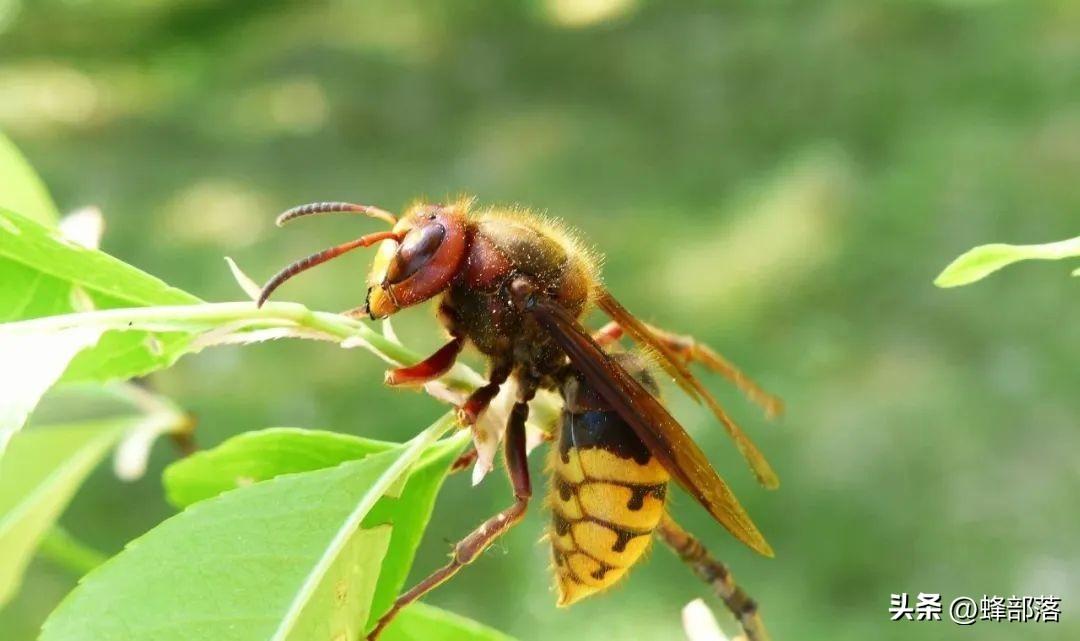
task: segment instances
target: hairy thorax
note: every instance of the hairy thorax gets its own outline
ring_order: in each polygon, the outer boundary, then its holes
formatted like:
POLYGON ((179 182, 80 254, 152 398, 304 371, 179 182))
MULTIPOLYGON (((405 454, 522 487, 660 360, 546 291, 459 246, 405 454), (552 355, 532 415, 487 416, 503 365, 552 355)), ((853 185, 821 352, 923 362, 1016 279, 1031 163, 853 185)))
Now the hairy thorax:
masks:
POLYGON ((464 336, 472 342, 479 351, 492 358, 495 365, 511 362, 517 365, 520 374, 544 382, 560 368, 566 358, 536 322, 513 307, 507 288, 514 277, 523 275, 532 278, 538 289, 554 297, 563 308, 578 317, 584 312, 596 285, 595 269, 591 258, 573 239, 560 229, 507 212, 489 212, 472 221, 468 229, 468 246, 464 268, 443 297, 440 307, 440 318, 451 333, 464 336))

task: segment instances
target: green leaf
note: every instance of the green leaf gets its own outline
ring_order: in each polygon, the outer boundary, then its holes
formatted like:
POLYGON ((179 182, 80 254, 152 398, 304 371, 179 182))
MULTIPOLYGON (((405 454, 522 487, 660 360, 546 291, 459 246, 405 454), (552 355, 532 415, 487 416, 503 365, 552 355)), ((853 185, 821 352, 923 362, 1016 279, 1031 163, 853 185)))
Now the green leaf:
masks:
POLYGON ((388 496, 378 503, 364 521, 365 527, 381 524, 392 524, 394 529, 389 549, 381 567, 380 579, 374 595, 367 628, 372 628, 380 617, 389 609, 401 591, 408 577, 418 548, 431 516, 437 496, 450 466, 470 436, 468 431, 462 431, 457 436, 432 449, 415 467, 399 496, 395 497, 388 496))
MULTIPOLYGON (((0 323, 95 309, 165 305, 188 305, 200 303, 198 299, 100 251, 87 249, 64 239, 57 230, 51 229, 18 214, 0 210, 0 281, 5 285, 0 290, 0 323)), ((92 349, 87 349, 73 360, 63 380, 107 380, 136 376, 173 364, 193 338, 185 332, 131 332, 107 332, 92 349)), ((11 362, 0 355, 0 363, 11 362)))
POLYGON ((9 451, 0 463, 0 604, 4 603, 16 592, 27 564, 38 544, 54 524, 82 482, 131 424, 132 418, 58 426, 40 427, 20 433, 11 442, 9 451))
POLYGON ((371 440, 340 433, 290 428, 272 428, 264 430, 244 433, 229 439, 213 449, 205 450, 171 464, 162 475, 168 501, 177 507, 183 508, 235 488, 270 479, 285 474, 317 470, 336 466, 346 461, 363 459, 367 455, 393 449, 397 444, 371 440))
POLYGON ((472 641, 514 641, 511 637, 466 618, 423 603, 415 603, 402 611, 380 637, 381 641, 458 641, 464 639, 472 641))
MULTIPOLYGON (((938 287, 946 288, 966 285, 982 279, 994 272, 1014 263, 1025 260, 1055 260, 1080 256, 1080 236, 1072 239, 1052 243, 1033 245, 990 244, 973 248, 953 261, 937 278, 934 282, 938 287)), ((1073 275, 1080 273, 1078 269, 1073 275)))
POLYGON ((0 399, 0 457, 2 457, 9 441, 23 426, 42 396, 62 374, 76 355, 97 342, 102 332, 100 328, 86 327, 74 327, 57 332, 17 335, 0 331, 0 390, 4 391, 0 399))
POLYGON ((58 210, 40 178, 25 158, 8 138, 0 132, 0 208, 12 210, 46 225, 55 224, 58 218, 58 210))
MULTIPOLYGON (((165 471, 163 480, 170 503, 182 507, 215 496, 226 491, 286 474, 326 468, 393 448, 394 444, 337 433, 287 428, 271 428, 234 437, 214 449, 204 451, 172 464, 165 471)), ((406 580, 423 533, 430 518, 436 497, 449 466, 469 436, 463 432, 434 448, 414 467, 400 493, 389 492, 372 510, 362 523, 365 528, 387 523, 394 526, 388 551, 382 565, 380 578, 371 609, 369 628, 390 607, 406 580)))
POLYGON ((391 527, 360 528, 383 494, 394 488, 443 432, 453 425, 453 417, 449 413, 406 445, 326 469, 286 475, 231 491, 195 504, 131 543, 124 551, 86 577, 45 622, 41 641, 187 640, 244 641, 334 639, 353 641, 362 635, 380 567, 390 542, 391 527))

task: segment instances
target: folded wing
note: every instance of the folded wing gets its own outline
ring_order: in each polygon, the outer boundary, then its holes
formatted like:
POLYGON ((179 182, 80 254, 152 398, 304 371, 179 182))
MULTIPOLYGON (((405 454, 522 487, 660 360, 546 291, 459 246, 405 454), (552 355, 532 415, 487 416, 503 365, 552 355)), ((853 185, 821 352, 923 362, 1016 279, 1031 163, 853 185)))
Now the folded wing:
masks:
POLYGON ((602 350, 575 318, 558 305, 545 299, 533 300, 527 310, 563 349, 574 366, 629 425, 657 459, 680 485, 698 501, 724 527, 747 546, 765 556, 773 556, 773 551, 729 488, 712 467, 701 450, 663 405, 602 350))

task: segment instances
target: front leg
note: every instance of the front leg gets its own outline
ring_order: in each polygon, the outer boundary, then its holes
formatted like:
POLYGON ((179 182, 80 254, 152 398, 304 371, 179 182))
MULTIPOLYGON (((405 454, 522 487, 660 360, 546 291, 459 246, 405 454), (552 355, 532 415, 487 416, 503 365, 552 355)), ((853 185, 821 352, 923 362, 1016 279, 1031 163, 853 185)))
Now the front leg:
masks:
POLYGON ((416 364, 387 371, 384 379, 386 384, 391 386, 414 385, 420 385, 439 378, 448 372, 452 368, 464 346, 466 340, 461 336, 455 336, 452 340, 424 360, 416 364))
POLYGON ((473 391, 458 410, 457 415, 459 422, 466 427, 474 425, 479 417, 488 407, 499 392, 502 385, 509 377, 513 370, 513 363, 508 360, 497 360, 493 366, 490 374, 488 383, 473 391))

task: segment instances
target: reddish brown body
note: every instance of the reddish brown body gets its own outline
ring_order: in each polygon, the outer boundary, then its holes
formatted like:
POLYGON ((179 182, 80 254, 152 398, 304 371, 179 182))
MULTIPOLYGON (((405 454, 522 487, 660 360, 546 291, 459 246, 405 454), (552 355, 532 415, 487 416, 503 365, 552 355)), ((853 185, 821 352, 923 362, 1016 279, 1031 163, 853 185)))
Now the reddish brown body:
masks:
POLYGON ((493 369, 515 367, 517 377, 526 384, 554 388, 559 384, 553 377, 565 365, 566 357, 545 331, 528 315, 508 304, 511 279, 522 274, 531 278, 571 314, 578 318, 587 307, 595 282, 594 268, 567 238, 560 238, 524 219, 496 213, 488 213, 467 228, 468 243, 464 267, 443 296, 439 309, 439 317, 451 334, 464 336, 492 361, 493 369))
POLYGON ((372 318, 385 317, 415 299, 420 291, 428 294, 438 285, 441 293, 437 316, 453 338, 468 341, 490 359, 492 371, 500 381, 514 374, 528 395, 540 387, 557 389, 559 372, 565 365, 567 357, 530 315, 511 304, 510 285, 514 278, 525 277, 576 319, 585 311, 598 284, 594 260, 576 239, 556 224, 508 210, 493 209, 471 215, 467 201, 451 205, 418 207, 395 226, 395 231, 406 231, 403 247, 413 238, 445 236, 446 241, 431 255, 426 267, 401 280, 394 277, 407 271, 400 266, 408 260, 391 240, 381 249, 370 278, 367 307, 372 318), (448 243, 453 235, 458 236, 454 245, 448 243), (431 229, 446 229, 449 234, 431 229))

